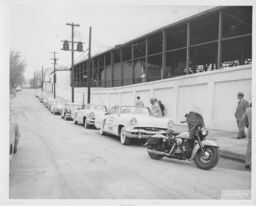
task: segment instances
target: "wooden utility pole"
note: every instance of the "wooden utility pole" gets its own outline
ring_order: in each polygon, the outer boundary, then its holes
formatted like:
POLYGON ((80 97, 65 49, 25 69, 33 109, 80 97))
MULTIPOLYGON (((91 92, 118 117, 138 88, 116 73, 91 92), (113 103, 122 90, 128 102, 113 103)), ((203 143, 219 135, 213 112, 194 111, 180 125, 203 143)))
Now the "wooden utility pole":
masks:
POLYGON ((54 100, 56 97, 56 65, 57 61, 56 56, 56 52, 54 52, 56 51, 52 52, 54 56, 54 57, 50 59, 53 59, 54 63, 53 61, 54 69, 54 74, 53 79, 54 89, 53 93, 54 91, 54 100))
POLYGON ((90 75, 91 69, 91 26, 89 29, 89 41, 88 56, 88 60, 87 75, 87 85, 88 89, 87 96, 88 94, 87 99, 87 103, 90 104, 90 88, 91 74, 90 75))
POLYGON ((74 29, 75 25, 77 27, 81 26, 78 24, 71 23, 67 23, 65 24, 71 26, 71 85, 72 89, 71 94, 71 99, 73 103, 74 101, 74 29))

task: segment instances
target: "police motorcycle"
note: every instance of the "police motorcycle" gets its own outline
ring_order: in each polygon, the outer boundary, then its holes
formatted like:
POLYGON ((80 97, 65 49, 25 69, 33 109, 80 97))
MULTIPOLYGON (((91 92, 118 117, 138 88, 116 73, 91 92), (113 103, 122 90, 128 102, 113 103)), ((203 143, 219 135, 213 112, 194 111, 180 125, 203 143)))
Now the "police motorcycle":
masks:
POLYGON ((187 123, 189 129, 190 130, 186 132, 178 133, 172 130, 172 125, 170 125, 168 131, 164 134, 157 134, 152 136, 148 138, 146 144, 149 156, 153 159, 159 160, 165 157, 182 160, 187 160, 194 161, 197 167, 204 170, 209 170, 216 166, 219 160, 219 151, 218 146, 215 142, 206 139, 208 132, 204 125, 204 121, 202 116, 195 112, 190 112, 185 115, 187 121, 183 121, 180 123, 187 123))

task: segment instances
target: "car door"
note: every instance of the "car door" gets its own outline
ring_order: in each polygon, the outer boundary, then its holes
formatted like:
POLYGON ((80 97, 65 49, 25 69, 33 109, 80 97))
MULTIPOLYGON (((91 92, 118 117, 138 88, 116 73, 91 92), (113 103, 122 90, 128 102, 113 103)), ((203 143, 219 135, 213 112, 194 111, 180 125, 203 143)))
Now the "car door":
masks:
POLYGON ((106 116, 105 124, 104 127, 104 131, 108 132, 109 133, 114 134, 114 122, 117 117, 118 110, 118 106, 115 106, 111 108, 109 112, 106 116))

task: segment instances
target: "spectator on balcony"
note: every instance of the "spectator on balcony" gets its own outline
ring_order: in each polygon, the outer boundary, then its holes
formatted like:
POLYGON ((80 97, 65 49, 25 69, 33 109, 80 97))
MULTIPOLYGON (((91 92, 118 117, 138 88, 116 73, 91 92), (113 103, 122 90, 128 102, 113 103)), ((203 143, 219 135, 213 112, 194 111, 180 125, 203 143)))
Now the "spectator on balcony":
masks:
POLYGON ((137 96, 135 100, 135 106, 143 107, 144 105, 143 101, 140 99, 140 96, 137 96))
POLYGON ((157 99, 151 98, 150 97, 150 102, 152 106, 151 109, 151 114, 156 117, 162 117, 162 112, 160 107, 156 100, 157 99))
POLYGON ((239 101, 238 102, 235 114, 236 119, 238 128, 238 134, 237 139, 242 139, 246 137, 244 130, 244 126, 243 126, 241 121, 242 117, 245 112, 245 110, 249 107, 249 103, 244 98, 244 94, 241 92, 239 92, 237 96, 239 101))

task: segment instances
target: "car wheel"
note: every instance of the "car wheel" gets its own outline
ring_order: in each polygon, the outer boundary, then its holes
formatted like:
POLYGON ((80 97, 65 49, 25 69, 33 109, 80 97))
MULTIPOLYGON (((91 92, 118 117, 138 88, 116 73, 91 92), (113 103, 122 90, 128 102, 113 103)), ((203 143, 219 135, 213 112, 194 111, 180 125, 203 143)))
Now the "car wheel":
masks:
POLYGON ((130 144, 130 137, 129 139, 126 135, 126 131, 125 127, 122 127, 120 133, 120 138, 121 144, 126 145, 130 144))
POLYGON ((99 131, 100 135, 104 135, 104 131, 105 119, 100 127, 100 130, 99 131))

